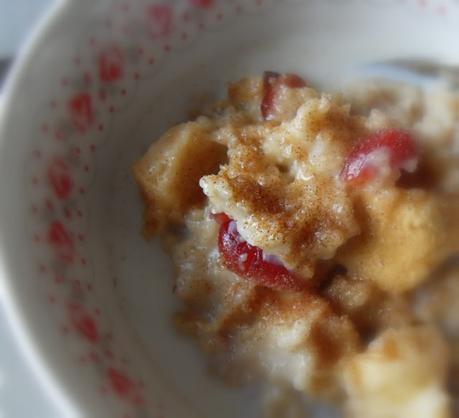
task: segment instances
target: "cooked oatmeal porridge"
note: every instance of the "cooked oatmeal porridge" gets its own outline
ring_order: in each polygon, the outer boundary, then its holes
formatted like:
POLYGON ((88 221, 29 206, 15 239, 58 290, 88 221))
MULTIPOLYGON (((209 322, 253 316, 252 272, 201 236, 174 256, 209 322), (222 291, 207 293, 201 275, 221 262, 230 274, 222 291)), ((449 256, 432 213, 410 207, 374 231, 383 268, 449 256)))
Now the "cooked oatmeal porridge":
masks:
MULTIPOLYGON (((203 111, 195 120, 178 125, 164 134, 134 166, 135 177, 144 201, 145 237, 160 235, 176 266, 175 293, 184 306, 174 319, 178 329, 195 337, 202 350, 208 353, 217 372, 229 382, 242 383, 256 378, 279 389, 269 412, 272 417, 286 416, 281 394, 291 392, 337 405, 348 418, 444 418, 453 416, 452 403, 458 394, 459 344, 459 270, 453 261, 459 244, 459 95, 446 91, 427 91, 411 86, 378 81, 361 82, 340 95, 317 92, 296 75, 266 72, 262 77, 247 78, 228 85, 228 98, 203 111)), ((298 410, 287 416, 302 416, 298 410)))

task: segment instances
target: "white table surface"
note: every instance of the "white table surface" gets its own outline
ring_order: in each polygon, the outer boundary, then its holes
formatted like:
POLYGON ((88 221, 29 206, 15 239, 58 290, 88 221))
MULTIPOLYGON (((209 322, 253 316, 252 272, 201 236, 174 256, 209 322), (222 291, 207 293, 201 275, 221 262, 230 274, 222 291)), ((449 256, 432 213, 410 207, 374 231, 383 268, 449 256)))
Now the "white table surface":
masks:
MULTIPOLYGON (((45 392, 41 387, 38 378, 32 374, 20 350, 15 341, 10 326, 5 317, 3 301, 5 297, 0 288, 0 418, 65 418, 62 413, 53 405, 45 392)), ((13 59, 20 46, 26 37, 28 32, 52 0, 0 0, 0 59, 13 59)), ((1 86, 0 88, 0 113, 1 111, 1 86)))

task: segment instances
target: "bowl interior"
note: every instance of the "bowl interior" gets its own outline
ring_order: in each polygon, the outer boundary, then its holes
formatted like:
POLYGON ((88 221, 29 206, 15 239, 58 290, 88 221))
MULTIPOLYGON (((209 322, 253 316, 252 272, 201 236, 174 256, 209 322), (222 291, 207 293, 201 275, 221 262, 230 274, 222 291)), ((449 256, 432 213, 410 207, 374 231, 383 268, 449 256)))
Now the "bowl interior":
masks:
POLYGON ((179 305, 172 294, 173 268, 157 241, 147 242, 140 236, 142 206, 129 169, 155 139, 170 126, 187 120, 189 112, 223 94, 226 81, 269 70, 301 73, 312 85, 328 91, 336 90, 354 76, 363 64, 387 58, 417 56, 449 61, 457 53, 459 6, 446 2, 440 7, 413 1, 269 1, 259 2, 177 1, 170 4, 108 1, 86 7, 74 1, 62 7, 24 60, 12 84, 7 116, 3 123, 0 171, 11 179, 4 189, 11 198, 1 204, 1 234, 9 272, 7 285, 15 311, 40 357, 65 392, 85 415, 132 417, 252 417, 258 415, 257 385, 242 389, 228 388, 208 372, 205 360, 191 340, 175 333, 171 317, 179 305), (17 227, 18 216, 26 221, 17 227))

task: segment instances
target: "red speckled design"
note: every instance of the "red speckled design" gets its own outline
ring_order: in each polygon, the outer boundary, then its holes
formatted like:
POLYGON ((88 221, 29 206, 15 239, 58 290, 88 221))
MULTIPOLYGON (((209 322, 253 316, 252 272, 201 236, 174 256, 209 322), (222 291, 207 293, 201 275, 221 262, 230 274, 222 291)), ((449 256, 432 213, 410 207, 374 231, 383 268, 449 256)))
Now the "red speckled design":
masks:
MULTIPOLYGON (((125 353, 120 352, 107 319, 98 307, 96 297, 92 294, 93 272, 91 255, 85 245, 88 223, 86 208, 86 195, 93 179, 95 164, 95 153, 102 142, 110 140, 108 133, 112 118, 134 97, 137 85, 143 78, 151 78, 170 52, 186 47, 202 31, 214 28, 242 13, 255 12, 266 4, 267 0, 236 0, 113 1, 107 7, 104 20, 94 30, 83 37, 72 62, 74 70, 57 80, 58 93, 54 99, 44 104, 49 109, 48 116, 39 127, 39 138, 31 152, 31 173, 29 179, 30 209, 33 215, 31 239, 40 249, 37 261, 37 275, 46 282, 48 303, 54 305, 60 319, 60 329, 64 338, 77 338, 81 341, 77 364, 93 367, 100 379, 100 396, 117 398, 122 405, 120 418, 163 418, 167 416, 159 400, 154 406, 146 403, 146 389, 139 371, 132 369, 125 353)), ((412 3, 427 11, 444 16, 456 2, 419 0, 398 0, 399 3, 412 3)))

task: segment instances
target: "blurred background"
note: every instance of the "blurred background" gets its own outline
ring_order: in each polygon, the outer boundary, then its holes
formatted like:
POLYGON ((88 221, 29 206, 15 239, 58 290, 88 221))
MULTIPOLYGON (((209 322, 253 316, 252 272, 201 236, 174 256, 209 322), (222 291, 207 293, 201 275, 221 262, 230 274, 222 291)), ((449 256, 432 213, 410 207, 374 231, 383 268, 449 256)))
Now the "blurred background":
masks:
POLYGON ((45 9, 51 4, 53 0, 0 0, 0 67, 0 76, 5 73, 6 64, 14 57, 22 43, 27 36, 27 34, 42 14, 45 9))
MULTIPOLYGON (((5 315, 2 289, 0 287, 0 418, 65 418, 53 405, 45 392, 41 387, 37 378, 31 373, 27 364, 14 339, 14 332, 8 324, 5 315)), ((26 39, 28 34, 49 6, 54 0, 0 0, 0 113, 2 104, 2 89, 6 74, 21 46, 26 39)))

